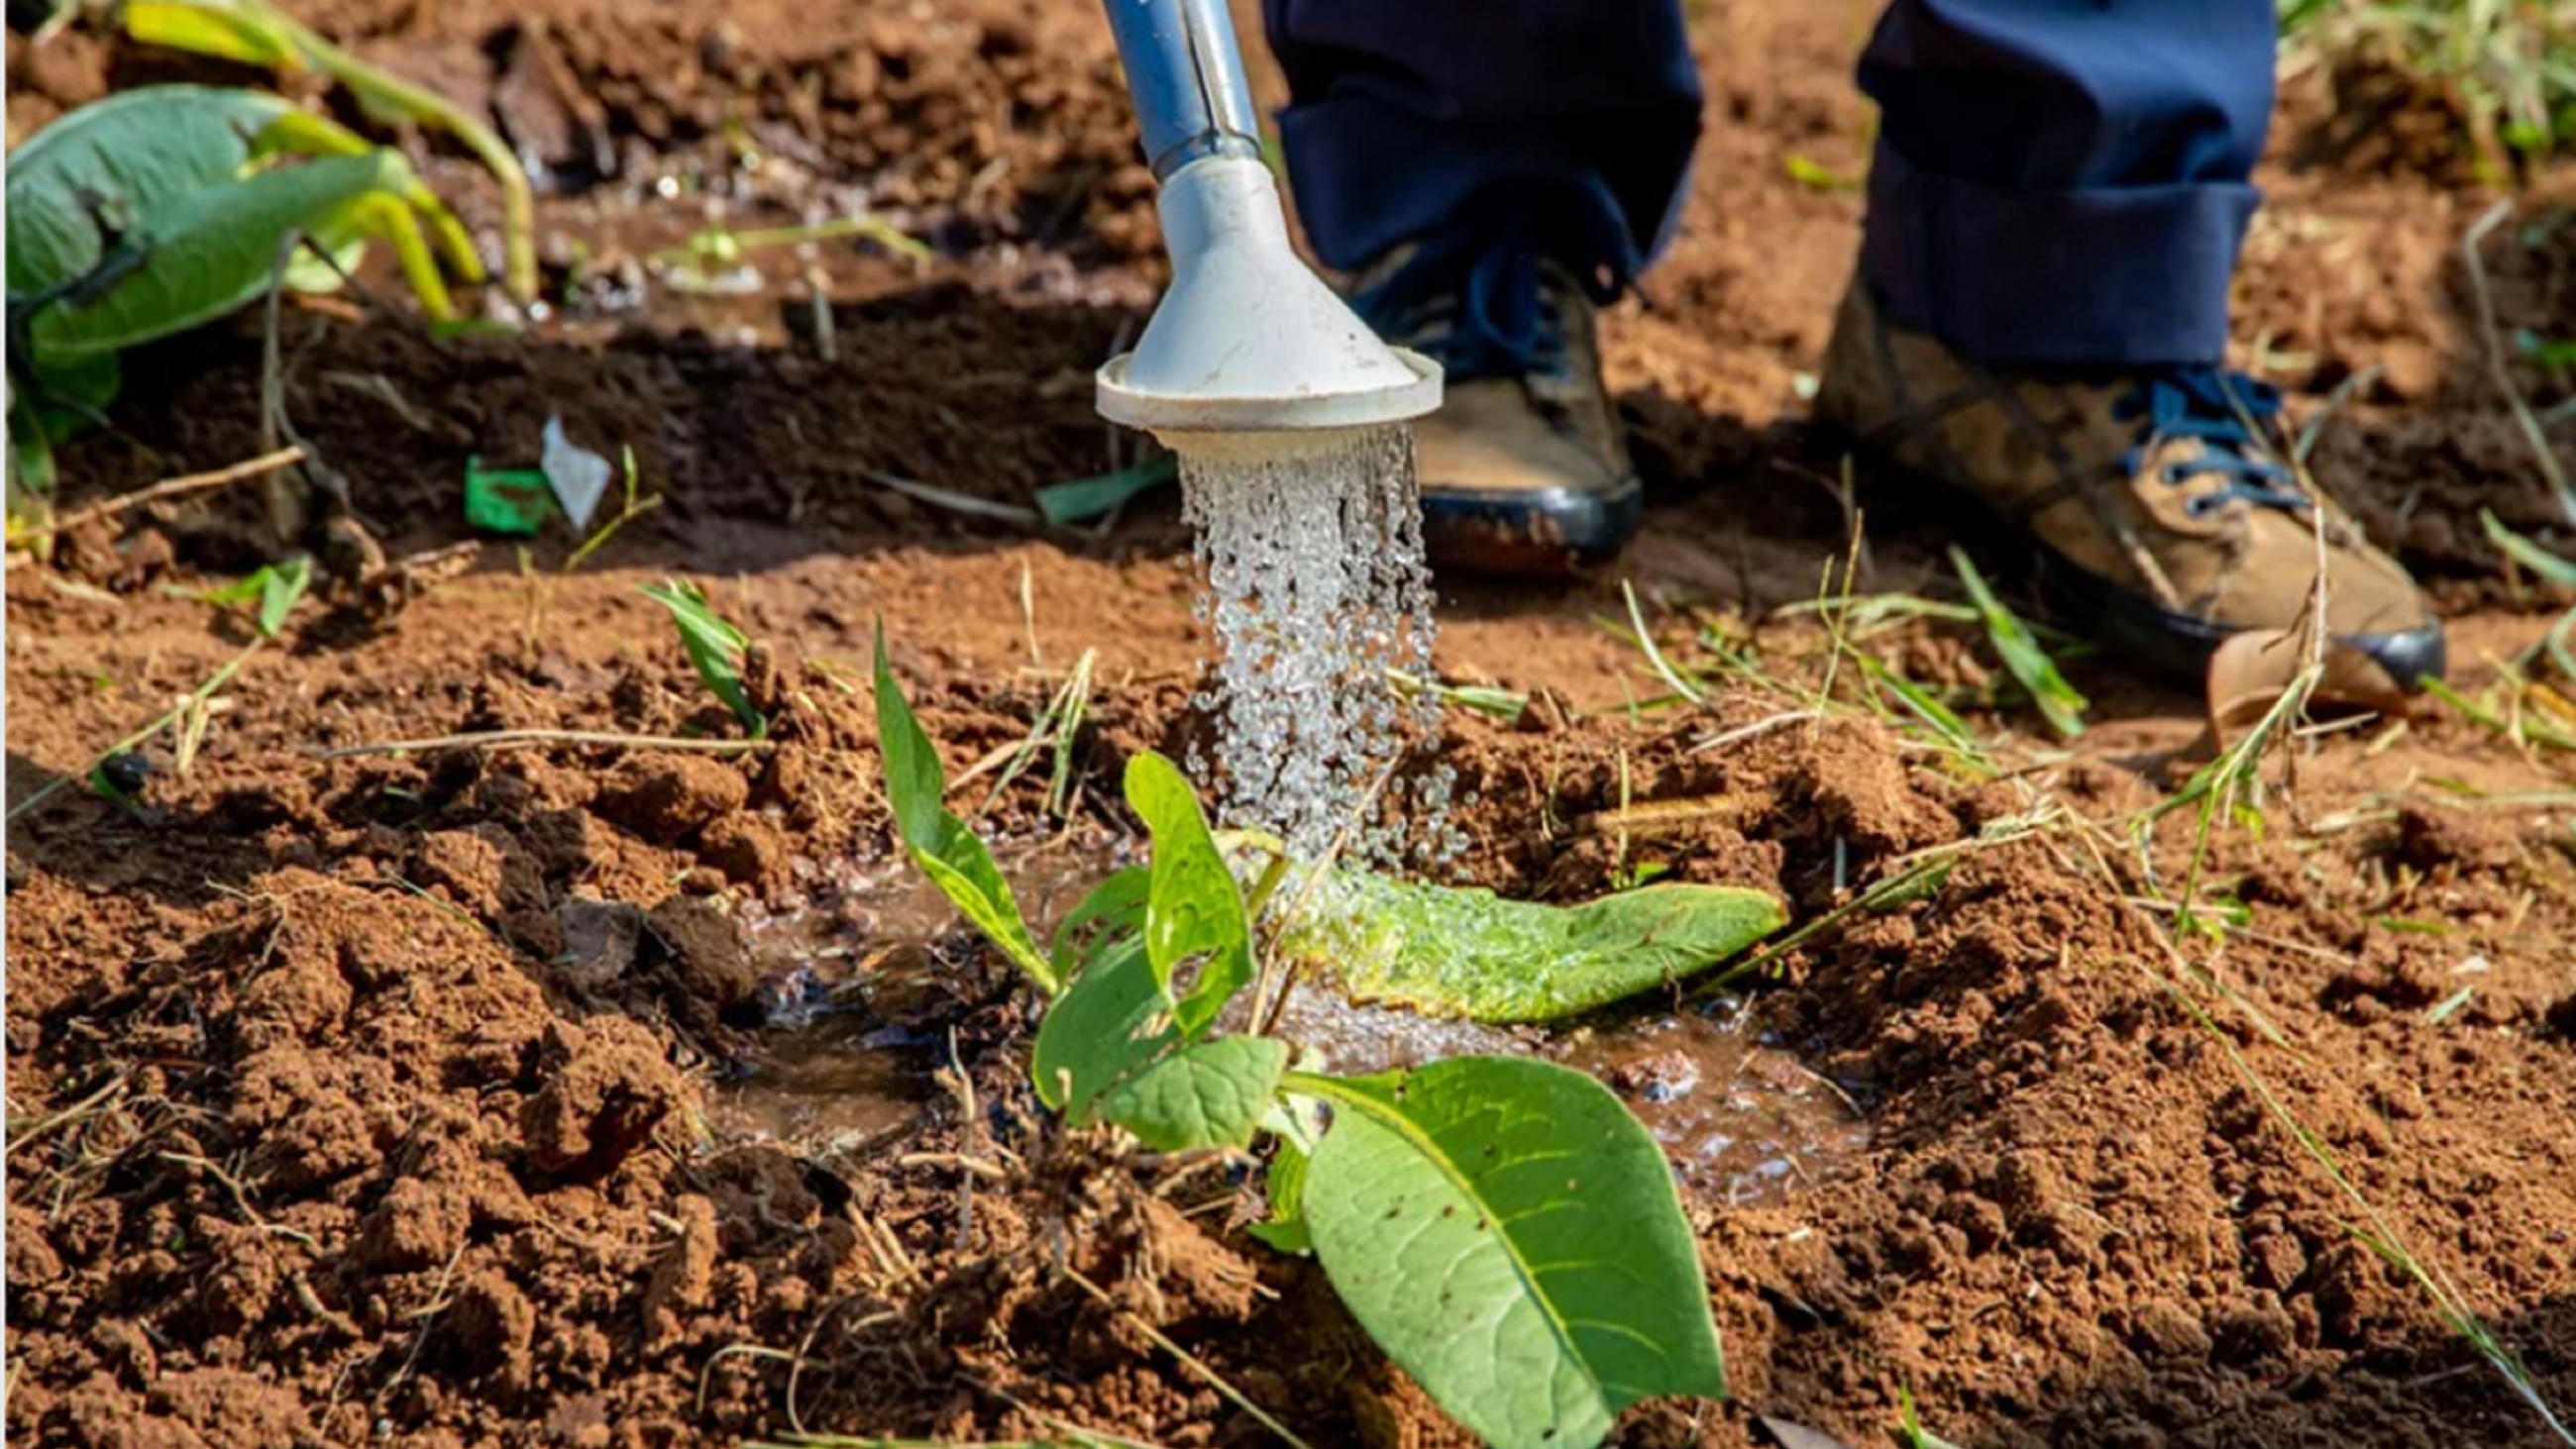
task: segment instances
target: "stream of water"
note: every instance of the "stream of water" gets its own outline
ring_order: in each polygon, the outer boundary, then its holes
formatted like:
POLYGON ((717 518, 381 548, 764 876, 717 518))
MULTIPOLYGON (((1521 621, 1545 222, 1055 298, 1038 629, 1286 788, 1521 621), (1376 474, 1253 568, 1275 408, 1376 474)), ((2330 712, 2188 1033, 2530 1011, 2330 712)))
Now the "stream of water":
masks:
POLYGON ((1218 648, 1212 683, 1197 703, 1217 724, 1217 748, 1196 766, 1215 791, 1225 824, 1271 830, 1301 859, 1320 859, 1349 830, 1346 857, 1385 864, 1435 862, 1449 851, 1444 826, 1450 777, 1436 766, 1389 782, 1388 769, 1411 745, 1437 737, 1438 703, 1429 693, 1400 694, 1390 674, 1429 678, 1434 630, 1429 577, 1423 562, 1411 428, 1401 425, 1318 432, 1172 436, 1203 582, 1199 608, 1218 648))

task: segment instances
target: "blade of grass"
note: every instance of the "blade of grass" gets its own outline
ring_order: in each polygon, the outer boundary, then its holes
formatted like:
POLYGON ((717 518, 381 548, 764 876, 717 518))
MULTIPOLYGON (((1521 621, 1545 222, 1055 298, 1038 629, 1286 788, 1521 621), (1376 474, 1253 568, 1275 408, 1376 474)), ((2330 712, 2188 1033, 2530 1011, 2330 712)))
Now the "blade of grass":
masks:
POLYGON ((2001 602, 1964 551, 1953 546, 1949 555, 1979 614, 1989 638, 2010 674, 2020 683, 2051 728, 2063 739, 2075 739, 2084 729, 2082 717, 2090 703, 2067 682, 2026 624, 2001 602))

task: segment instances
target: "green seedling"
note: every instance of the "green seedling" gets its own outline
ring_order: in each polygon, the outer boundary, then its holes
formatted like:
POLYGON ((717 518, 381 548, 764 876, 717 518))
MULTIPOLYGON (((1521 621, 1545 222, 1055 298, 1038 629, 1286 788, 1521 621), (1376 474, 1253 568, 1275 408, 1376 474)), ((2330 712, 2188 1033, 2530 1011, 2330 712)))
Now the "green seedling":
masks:
POLYGON ((1427 693, 1444 705, 1468 709, 1488 715, 1507 725, 1516 723, 1531 703, 1529 693, 1486 686, 1452 685, 1399 670, 1388 670, 1387 677, 1401 697, 1408 698, 1427 693))
MULTIPOLYGON (((55 778, 8 809, 5 821, 14 822, 32 812, 76 778, 111 800, 125 801, 135 792, 132 783, 120 778, 110 762, 144 745, 165 730, 183 729, 186 722, 210 711, 210 702, 253 656, 276 640, 294 609, 301 603, 311 579, 310 559, 300 556, 286 563, 265 568, 224 592, 238 593, 240 602, 258 599, 257 636, 163 714, 99 752, 77 777, 68 774, 55 778)), ((187 755, 194 756, 195 743, 182 739, 187 755)))
POLYGON ((648 260, 702 286, 715 269, 739 266, 753 253, 788 246, 852 237, 864 237, 914 262, 927 263, 935 258, 931 249, 882 218, 866 215, 838 217, 811 224, 788 227, 736 230, 716 226, 693 234, 684 245, 655 252, 648 260))
POLYGON ((505 284, 511 295, 525 303, 538 295, 532 187, 514 152, 486 124, 447 98, 362 62, 262 0, 125 0, 120 12, 127 34, 138 41, 270 69, 282 74, 320 73, 346 89, 367 116, 383 125, 411 124, 447 132, 474 154, 501 186, 504 205, 505 284))
POLYGON ((309 588, 312 562, 310 556, 300 554, 279 564, 266 566, 244 578, 197 595, 206 602, 222 605, 256 604, 255 624, 262 639, 275 639, 289 614, 309 588))
POLYGON ((702 589, 692 582, 674 579, 642 589, 643 594, 666 607, 678 628, 686 652, 701 681, 734 715, 753 739, 765 738, 769 721, 749 699, 742 680, 742 668, 749 641, 742 631, 716 612, 702 589))
POLYGON ((1693 1241, 1661 1149, 1609 1091, 1586 1075, 1536 1059, 1459 1057, 1412 1070, 1345 1079, 1297 1069, 1286 1041, 1216 1032, 1223 1012, 1255 975, 1254 919, 1268 890, 1242 891, 1179 768, 1150 752, 1128 762, 1124 792, 1152 834, 1151 864, 1114 873, 1058 928, 1052 953, 1040 954, 987 849, 945 808, 941 763, 893 679, 880 637, 874 673, 887 788, 906 847, 956 905, 1049 996, 1032 1053, 1037 1096, 1075 1124, 1112 1123, 1155 1150, 1243 1149, 1266 1137, 1277 1143, 1264 1241, 1315 1255, 1361 1326, 1455 1418, 1498 1449, 1580 1449, 1601 1442, 1621 1409, 1648 1396, 1725 1394, 1722 1360, 1693 1241))
POLYGON ((1951 560, 1979 615, 1988 636, 2007 669, 2022 686, 2051 728, 2063 739, 2074 739, 2084 730, 2083 715, 2090 703, 2064 679, 2058 668, 2027 625, 1998 598, 1964 550, 1950 549, 1951 560))
POLYGON ((1961 1449, 1957 1445, 1924 1428, 1920 1421, 1910 1387, 1899 1387, 1900 1422, 1898 1436, 1907 1449, 1961 1449))
MULTIPOLYGON (((302 290, 332 287, 367 239, 392 245, 408 281, 432 317, 447 317, 453 308, 426 229, 458 277, 478 281, 482 274, 464 229, 400 156, 270 94, 190 86, 157 86, 121 93, 75 111, 47 127, 10 158, 7 179, 7 308, 12 440, 22 455, 47 453, 49 442, 98 417, 119 389, 121 352, 229 314, 283 281, 302 290), (327 261, 280 263, 296 237, 327 261)), ((34 492, 50 462, 26 455, 17 471, 21 484, 34 492)))

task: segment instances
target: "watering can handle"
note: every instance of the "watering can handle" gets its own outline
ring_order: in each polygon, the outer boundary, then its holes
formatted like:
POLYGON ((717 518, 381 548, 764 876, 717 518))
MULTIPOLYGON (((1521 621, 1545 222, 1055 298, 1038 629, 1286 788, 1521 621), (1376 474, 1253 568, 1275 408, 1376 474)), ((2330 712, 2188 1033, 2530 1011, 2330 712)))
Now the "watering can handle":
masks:
POLYGON ((1213 155, 1260 156, 1259 126, 1226 0, 1103 0, 1138 116, 1145 155, 1158 181, 1196 160, 1213 155))

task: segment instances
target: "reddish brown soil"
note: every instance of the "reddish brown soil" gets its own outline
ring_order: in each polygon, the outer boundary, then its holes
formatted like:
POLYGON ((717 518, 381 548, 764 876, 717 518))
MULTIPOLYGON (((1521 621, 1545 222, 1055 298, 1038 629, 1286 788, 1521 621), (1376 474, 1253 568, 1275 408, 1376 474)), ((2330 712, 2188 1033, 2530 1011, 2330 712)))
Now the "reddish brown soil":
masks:
MULTIPOLYGON (((1114 780, 1128 752, 1182 739, 1197 640, 1168 505, 1142 506, 1108 538, 1037 538, 888 492, 885 473, 1007 502, 1112 464, 1086 374, 1152 299, 1151 232, 1105 37, 1085 6, 333 2, 305 10, 382 61, 495 105, 573 172, 605 150, 616 176, 544 205, 560 315, 520 336, 446 341, 338 301, 290 311, 288 409, 389 554, 453 543, 464 460, 529 461, 548 412, 596 447, 630 443, 660 507, 573 576, 533 585, 498 547, 463 577, 334 582, 235 677, 189 770, 161 735, 138 802, 64 792, 8 831, 8 1428, 31 1443, 250 1446, 310 1443, 681 1445, 813 1429, 989 1440, 1088 1426, 1178 1447, 1267 1438, 1147 1333, 1173 1341, 1319 1445, 1458 1442, 1340 1315, 1319 1275, 1236 1232, 1253 1187, 1045 1124, 1023 1088, 1028 999, 962 938, 884 1012, 923 1041, 919 1124, 894 1138, 791 1146, 714 1135, 703 1113, 758 1015, 741 926, 753 903, 848 908, 833 882, 885 853, 870 718, 849 685, 877 618, 954 770, 1022 737, 1075 656, 1097 648, 1103 690, 1077 750, 1076 843, 1125 839, 1114 780), (584 746, 320 760, 330 748, 505 726, 730 737, 638 583, 691 570, 757 640, 775 748, 733 758, 584 746), (673 296, 639 261, 709 214, 756 226, 865 200, 941 250, 921 269, 855 243, 759 259, 779 284, 754 304, 673 296), (588 902, 650 912, 631 956, 587 955, 588 902), (571 102, 526 99, 540 71, 572 77, 571 102)), ((1752 635, 1781 682, 1631 722, 1617 704, 1662 690, 1592 617, 1618 608, 1615 579, 1529 592, 1457 588, 1443 620, 1446 672, 1552 692, 1524 728, 1453 724, 1474 878, 1515 893, 1577 898, 1642 856, 1690 878, 1768 886, 1811 920, 1902 857, 2047 803, 2091 823, 1967 853, 1937 896, 1821 933, 1754 1002, 1764 1024, 1867 1109, 1868 1154, 1776 1206, 1691 1205, 1738 1398, 1638 1410, 1624 1443, 1746 1445, 1764 1414, 1876 1445, 1910 1392, 1930 1428, 1967 1446, 2543 1445, 2548 1431, 2356 1234, 2369 1223, 2266 1105, 2294 1116, 2401 1241, 2480 1315, 2564 1414, 2576 1383, 2576 848, 2565 757, 2529 756, 2450 712, 2320 739, 2272 765, 2265 830, 2220 829, 2204 872, 2251 925, 2177 946, 2127 899, 2179 887, 2192 839, 2180 814, 2155 831, 2150 879, 2119 827, 2190 774, 2191 701, 2095 660, 2074 667, 2098 724, 2062 756, 1982 713, 2008 774, 1981 782, 1868 719, 1777 720, 1827 663, 1813 629, 1761 615, 1807 595, 1847 529, 1795 400, 1849 266, 1858 201, 1788 179, 1790 155, 1856 176, 1869 117, 1845 79, 1865 18, 1747 2, 1700 14, 1712 123, 1684 237, 1610 333, 1612 375, 1656 488, 1649 532, 1621 571, 1674 627, 1685 605, 1752 635), (1624 801, 1702 803, 1622 839, 1582 820, 1624 801)), ((2474 691, 2550 617, 2484 542, 2478 510, 2550 536, 2528 451, 2485 373, 2459 235, 2490 199, 2338 141, 2297 88, 2241 290, 2244 358, 2314 402, 2374 366, 2320 437, 2318 468, 2452 610, 2457 677, 2474 691)), ((244 623, 182 594, 275 552, 255 487, 80 533, 8 572, 8 795, 14 804, 165 708, 245 647, 244 623)), ((64 457, 75 502, 255 452, 259 338, 250 320, 154 350, 105 434, 64 457)), ((2543 177, 2486 253, 2501 325, 2565 335, 2576 317, 2576 239, 2567 174, 2543 177)), ((74 34, 41 51, 10 35, 12 137, 101 89, 173 70, 74 34)), ((1940 510, 1865 479, 1870 592, 1942 590, 1940 510)), ((1970 632, 1917 624, 1874 644, 1913 677, 1972 687, 1998 671, 1970 632)), ((989 817, 1022 836, 1062 829, 1026 780, 989 817)), ((2571 387, 2517 361, 2516 383, 2547 408, 2571 387)), ((443 161, 433 174, 489 218, 473 174, 443 161)))

